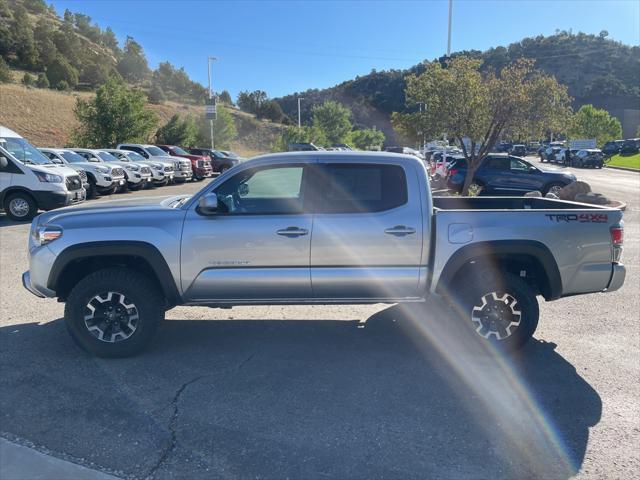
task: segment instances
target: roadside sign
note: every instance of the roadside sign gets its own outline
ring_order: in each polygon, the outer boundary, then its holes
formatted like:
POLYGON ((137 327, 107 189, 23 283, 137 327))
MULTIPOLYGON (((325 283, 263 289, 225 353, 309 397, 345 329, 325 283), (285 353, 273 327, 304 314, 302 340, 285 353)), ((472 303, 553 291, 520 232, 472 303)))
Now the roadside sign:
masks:
POLYGON ((597 147, 597 143, 596 139, 577 139, 569 141, 569 148, 578 150, 583 149, 594 149, 597 147))
POLYGON ((210 98, 212 99, 207 99, 205 107, 205 115, 206 119, 212 120, 216 119, 217 114, 217 110, 216 99, 214 98, 210 98))

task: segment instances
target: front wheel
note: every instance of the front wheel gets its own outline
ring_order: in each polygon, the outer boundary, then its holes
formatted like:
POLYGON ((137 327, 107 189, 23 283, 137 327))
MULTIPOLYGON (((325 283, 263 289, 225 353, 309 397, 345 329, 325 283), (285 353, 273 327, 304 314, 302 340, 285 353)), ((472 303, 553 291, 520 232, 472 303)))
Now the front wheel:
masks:
POLYGON ((65 322, 68 330, 74 341, 84 350, 98 357, 114 358, 132 356, 142 351, 152 338, 159 324, 164 318, 165 300, 154 283, 146 276, 138 272, 124 268, 110 268, 91 273, 77 283, 69 295, 65 307, 65 322))
POLYGON ((3 208, 10 219, 16 221, 25 221, 33 219, 36 215, 38 211, 37 203, 32 196, 24 192, 17 192, 7 196, 4 202, 3 208))
POLYGON ((473 328, 477 334, 495 347, 506 350, 514 350, 519 348, 531 338, 537 327, 539 316, 539 308, 535 293, 529 285, 518 276, 508 273, 501 273, 488 269, 471 276, 471 280, 461 297, 463 321, 473 328))

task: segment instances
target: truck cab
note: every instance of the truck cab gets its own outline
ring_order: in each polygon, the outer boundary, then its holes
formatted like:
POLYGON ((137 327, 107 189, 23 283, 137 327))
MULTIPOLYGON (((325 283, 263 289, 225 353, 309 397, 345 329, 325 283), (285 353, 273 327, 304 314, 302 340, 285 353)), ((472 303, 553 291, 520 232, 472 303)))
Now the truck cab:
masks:
POLYGON ((10 219, 17 221, 30 220, 37 215, 38 210, 49 210, 83 202, 87 196, 81 178, 75 170, 57 165, 43 155, 18 134, 5 127, 0 126, 0 205, 10 219))

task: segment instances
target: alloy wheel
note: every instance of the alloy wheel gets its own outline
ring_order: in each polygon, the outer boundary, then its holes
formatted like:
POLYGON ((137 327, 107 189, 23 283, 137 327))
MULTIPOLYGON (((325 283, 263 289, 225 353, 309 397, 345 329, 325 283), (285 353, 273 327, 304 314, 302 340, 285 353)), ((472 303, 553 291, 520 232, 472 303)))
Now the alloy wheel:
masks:
POLYGON ((9 205, 9 209, 12 215, 16 217, 25 217, 28 215, 30 207, 28 202, 24 199, 20 197, 10 199, 9 205))
POLYGON ((522 314, 519 308, 517 299, 508 293, 499 293, 494 291, 484 295, 477 304, 472 307, 471 318, 476 326, 476 332, 483 337, 488 339, 494 336, 499 340, 503 340, 511 336, 520 324, 522 319, 522 314))
POLYGON ((118 292, 109 291, 95 296, 88 302, 85 308, 84 324, 91 334, 99 340, 109 343, 113 343, 125 340, 132 336, 137 329, 139 318, 139 313, 135 304, 123 294, 118 292))

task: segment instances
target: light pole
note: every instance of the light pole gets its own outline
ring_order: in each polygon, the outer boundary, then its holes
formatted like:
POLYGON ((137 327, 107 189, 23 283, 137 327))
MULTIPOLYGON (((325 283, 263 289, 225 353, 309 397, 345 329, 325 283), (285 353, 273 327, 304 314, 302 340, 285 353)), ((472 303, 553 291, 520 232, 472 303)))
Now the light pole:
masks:
POLYGON ((449 5, 448 26, 448 31, 447 52, 447 57, 451 56, 450 55, 451 49, 451 38, 452 20, 452 16, 453 0, 449 0, 449 5))
MULTIPOLYGON (((212 85, 211 83, 212 71, 212 63, 218 59, 212 56, 208 56, 208 85, 209 95, 208 95, 210 102, 213 98, 212 85)), ((214 108, 212 114, 213 116, 209 119, 210 125, 210 131, 211 149, 214 150, 214 119, 216 114, 215 107, 215 103, 213 103, 214 108)))
POLYGON ((301 103, 299 102, 305 98, 301 97, 299 97, 297 98, 298 116, 298 126, 300 129, 301 125, 301 103))

